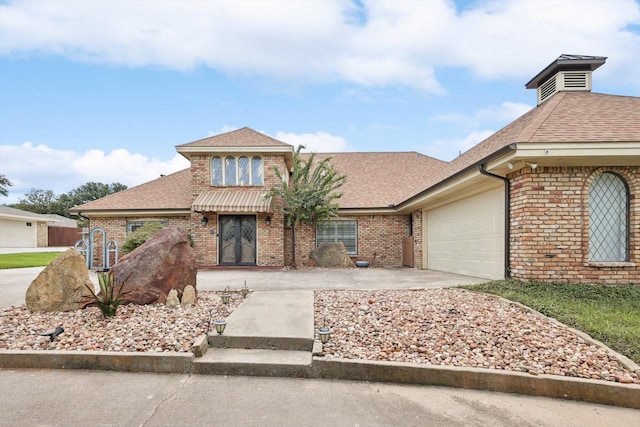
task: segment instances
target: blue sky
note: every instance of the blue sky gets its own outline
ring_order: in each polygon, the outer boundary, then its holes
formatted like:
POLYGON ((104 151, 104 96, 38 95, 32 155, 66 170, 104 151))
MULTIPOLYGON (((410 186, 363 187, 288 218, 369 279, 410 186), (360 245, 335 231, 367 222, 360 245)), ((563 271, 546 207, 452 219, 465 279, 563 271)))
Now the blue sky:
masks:
POLYGON ((415 151, 448 161, 535 106, 535 91, 523 88, 525 83, 562 53, 607 56, 607 63, 593 74, 594 92, 640 96, 640 2, 632 0, 400 1, 301 0, 273 1, 143 1, 44 1, 0 1, 0 171, 14 183, 0 203, 14 203, 32 188, 49 189, 60 195, 90 181, 119 182, 132 186, 187 167, 189 163, 175 152, 175 146, 246 125, 295 146, 302 144, 317 152, 366 151, 415 151))

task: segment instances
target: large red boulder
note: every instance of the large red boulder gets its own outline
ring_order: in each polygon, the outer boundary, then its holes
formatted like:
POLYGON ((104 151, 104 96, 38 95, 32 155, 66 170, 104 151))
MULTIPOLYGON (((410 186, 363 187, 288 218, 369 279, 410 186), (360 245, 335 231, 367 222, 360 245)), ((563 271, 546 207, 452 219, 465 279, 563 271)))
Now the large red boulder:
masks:
POLYGON ((195 252, 191 246, 187 234, 175 227, 167 227, 157 232, 143 244, 121 259, 113 269, 116 295, 119 290, 122 282, 126 280, 125 291, 130 291, 125 298, 133 303, 142 304, 165 303, 167 296, 172 289, 176 289, 180 296, 185 287, 190 285, 196 288, 196 280, 197 268, 195 252))

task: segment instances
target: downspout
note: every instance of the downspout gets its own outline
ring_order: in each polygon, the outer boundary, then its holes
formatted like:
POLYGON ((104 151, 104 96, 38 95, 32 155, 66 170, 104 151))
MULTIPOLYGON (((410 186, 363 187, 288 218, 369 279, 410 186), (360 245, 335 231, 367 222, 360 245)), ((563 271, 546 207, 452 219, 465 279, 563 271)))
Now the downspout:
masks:
POLYGON ((489 172, 485 169, 486 164, 481 164, 479 167, 479 172, 484 175, 502 180, 505 185, 505 223, 504 228, 505 237, 504 252, 504 275, 505 279, 510 279, 510 229, 510 181, 506 178, 489 172))

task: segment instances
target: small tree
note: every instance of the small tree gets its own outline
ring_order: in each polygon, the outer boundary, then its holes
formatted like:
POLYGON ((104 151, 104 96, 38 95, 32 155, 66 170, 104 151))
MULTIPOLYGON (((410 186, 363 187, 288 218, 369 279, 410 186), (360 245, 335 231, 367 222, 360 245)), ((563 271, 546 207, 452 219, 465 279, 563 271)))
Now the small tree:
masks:
POLYGON ((282 211, 285 215, 288 225, 292 227, 292 264, 295 269, 296 241, 295 237, 296 227, 301 223, 314 226, 320 221, 337 216, 339 205, 333 202, 343 195, 337 191, 346 181, 346 175, 340 175, 331 163, 332 156, 316 162, 314 153, 310 154, 306 159, 301 156, 301 150, 306 147, 299 145, 293 156, 293 166, 290 186, 286 170, 284 174, 276 167, 274 167, 275 173, 282 178, 280 185, 271 188, 265 197, 278 197, 283 199, 282 211))

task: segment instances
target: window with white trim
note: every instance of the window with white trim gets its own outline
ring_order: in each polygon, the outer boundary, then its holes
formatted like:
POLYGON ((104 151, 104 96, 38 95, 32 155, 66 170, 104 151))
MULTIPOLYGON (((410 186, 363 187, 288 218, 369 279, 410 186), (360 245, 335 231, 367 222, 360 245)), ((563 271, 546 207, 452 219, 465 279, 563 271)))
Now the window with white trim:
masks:
POLYGON ((628 244, 629 240, 629 191, 626 181, 617 174, 606 172, 596 177, 591 184, 589 192, 589 260, 595 262, 624 262, 629 260, 628 244))
POLYGON ((236 157, 232 156, 228 156, 223 159, 217 156, 212 158, 211 163, 211 184, 214 186, 259 186, 263 185, 263 159, 259 156, 255 156, 251 157, 245 156, 236 157))
POLYGON ((339 220, 337 221, 322 221, 317 224, 316 229, 316 247, 323 243, 328 242, 332 243, 339 242, 343 243, 349 255, 357 255, 357 220, 339 220))

